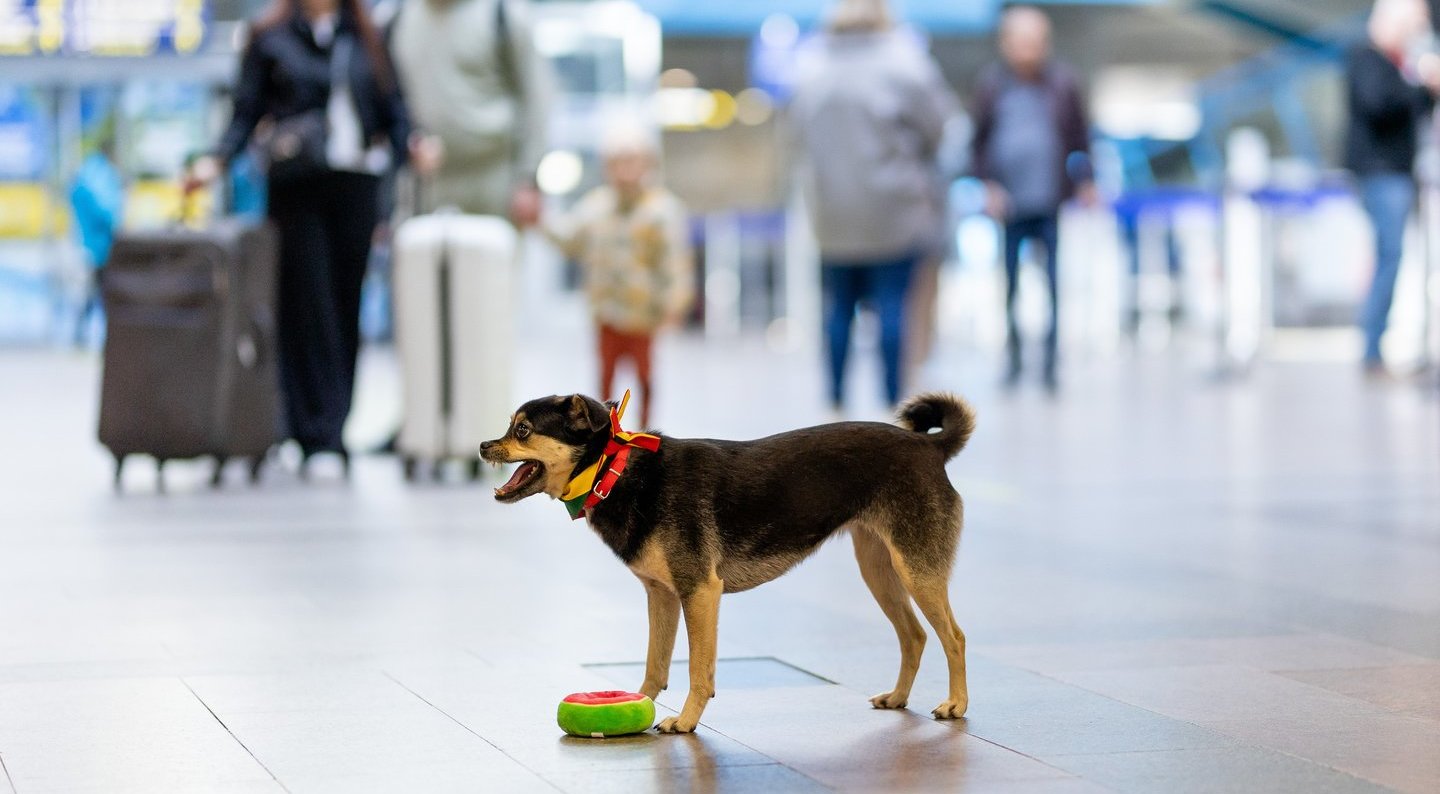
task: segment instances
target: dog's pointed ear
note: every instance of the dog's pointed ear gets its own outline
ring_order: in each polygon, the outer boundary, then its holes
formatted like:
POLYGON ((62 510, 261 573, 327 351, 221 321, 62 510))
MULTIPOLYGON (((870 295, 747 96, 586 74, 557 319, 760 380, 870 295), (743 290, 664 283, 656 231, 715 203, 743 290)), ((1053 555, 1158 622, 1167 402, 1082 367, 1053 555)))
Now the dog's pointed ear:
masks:
POLYGON ((579 432, 592 432, 608 427, 609 421, 608 409, 598 401, 576 393, 568 399, 567 412, 567 426, 572 430, 579 432))

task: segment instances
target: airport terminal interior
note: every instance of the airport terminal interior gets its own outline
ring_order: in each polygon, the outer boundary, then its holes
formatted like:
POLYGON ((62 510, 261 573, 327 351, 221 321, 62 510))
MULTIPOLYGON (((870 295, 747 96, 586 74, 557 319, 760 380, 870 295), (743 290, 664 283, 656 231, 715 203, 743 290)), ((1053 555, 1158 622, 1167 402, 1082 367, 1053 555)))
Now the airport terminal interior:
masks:
MULTIPOLYGON (((1440 792, 1440 148, 1429 102, 1418 102, 1387 328, 1376 360, 1359 321, 1385 252, 1370 180, 1347 149, 1361 101, 1348 89, 1353 51, 1411 0, 1135 0, 1043 2, 1017 9, 998 0, 890 4, 906 46, 928 53, 953 103, 933 158, 937 210, 928 254, 911 263, 898 364, 878 292, 855 313, 841 401, 831 393, 835 241, 817 232, 823 194, 806 189, 803 127, 806 62, 840 13, 886 7, 875 0, 696 3, 665 0, 361 0, 379 25, 404 25, 409 14, 483 4, 477 19, 524 35, 547 79, 536 223, 424 205, 431 182, 402 169, 374 239, 352 323, 361 340, 341 456, 279 429, 286 327, 248 308, 216 326, 228 345, 209 367, 183 334, 199 333, 183 311, 254 280, 264 267, 164 283, 166 312, 136 304, 155 262, 174 261, 154 241, 205 240, 233 228, 260 229, 283 187, 261 160, 236 157, 215 181, 194 178, 234 107, 247 21, 268 6, 247 0, 0 0, 0 792, 1440 792), (948 391, 969 400, 974 434, 944 470, 965 506, 947 597, 965 637, 969 708, 958 720, 930 712, 950 696, 947 654, 927 619, 928 636, 907 707, 873 709, 869 698, 887 691, 901 666, 896 631, 871 594, 848 534, 869 535, 863 519, 771 583, 720 598, 713 695, 691 734, 566 735, 556 708, 571 693, 640 690, 647 675, 648 590, 585 520, 543 493, 506 505, 495 498, 524 476, 479 460, 480 441, 514 436, 511 413, 527 399, 576 393, 616 399, 631 390, 624 430, 652 429, 666 439, 757 439, 830 421, 895 422, 890 363, 899 369, 899 399, 948 391), (600 328, 588 250, 557 245, 545 218, 579 217, 630 146, 653 149, 654 175, 682 202, 693 299, 657 327, 650 389, 626 361, 603 396, 600 328), (1086 107, 1083 189, 1054 209, 1056 250, 1021 246, 1007 278, 1005 212, 974 142, 997 37, 1048 18, 1051 58, 1074 73, 1086 107), (248 430, 243 407, 258 399, 266 441, 258 460, 220 449, 171 454, 117 441, 139 424, 178 434, 172 396, 202 382, 268 372, 267 389, 226 392, 190 420, 248 430), (103 268, 93 263, 77 196, 95 156, 117 177, 116 254, 103 268), (420 281, 425 228, 450 229, 440 266, 420 281)), ((1421 97, 1440 70, 1434 34, 1413 37, 1413 53, 1377 61, 1421 97)), ((678 634, 668 688, 654 699, 655 722, 682 715, 690 688, 690 626, 678 634)), ((769 472, 771 494, 789 494, 817 473, 801 462, 769 472)), ((863 449, 845 460, 859 471, 872 462, 863 449)))

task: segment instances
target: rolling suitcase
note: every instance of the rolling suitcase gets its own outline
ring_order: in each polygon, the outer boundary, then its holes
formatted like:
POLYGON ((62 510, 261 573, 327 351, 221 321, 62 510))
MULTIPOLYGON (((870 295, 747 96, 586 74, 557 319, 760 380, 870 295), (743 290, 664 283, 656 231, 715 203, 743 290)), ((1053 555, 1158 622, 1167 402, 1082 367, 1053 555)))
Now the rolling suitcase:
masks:
POLYGON ((201 230, 181 228, 121 235, 115 242, 102 282, 107 324, 98 436, 115 457, 115 485, 118 490, 126 456, 143 453, 155 457, 162 491, 165 461, 209 456, 217 460, 211 483, 218 487, 227 458, 248 458, 252 483, 257 480, 269 449, 280 440, 280 405, 277 368, 276 301, 278 239, 272 226, 228 218, 201 230))
POLYGON ((512 299, 512 268, 516 253, 516 232, 503 218, 442 212, 408 219, 395 232, 392 253, 395 338, 402 371, 404 414, 395 449, 403 460, 405 479, 413 481, 421 461, 435 464, 456 459, 467 461, 470 479, 479 478, 479 443, 502 434, 513 409, 511 387, 513 362, 512 299))

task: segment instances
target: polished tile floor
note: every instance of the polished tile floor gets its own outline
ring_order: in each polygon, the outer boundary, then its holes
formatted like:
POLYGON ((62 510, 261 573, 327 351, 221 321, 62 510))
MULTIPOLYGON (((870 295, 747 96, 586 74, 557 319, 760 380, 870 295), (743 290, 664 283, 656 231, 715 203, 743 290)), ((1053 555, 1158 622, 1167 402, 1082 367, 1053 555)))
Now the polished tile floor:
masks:
MULTIPOLYGON (((1440 402, 1412 384, 1367 385, 1346 365, 1272 364, 1243 382, 1217 383, 1181 359, 1072 360, 1063 397, 996 392, 992 365, 969 353, 943 351, 921 384, 968 392, 981 412, 978 435, 949 471, 968 502, 968 524, 951 593, 970 639, 971 709, 964 722, 935 723, 926 712, 943 698, 943 658, 930 642, 909 712, 870 711, 865 698, 892 682, 897 656, 892 633, 858 577, 847 542, 833 543, 782 581, 723 601, 718 692, 697 735, 577 741, 555 728, 554 705, 569 691, 636 686, 646 638, 643 590, 588 532, 547 501, 501 508, 484 489, 453 483, 405 487, 391 459, 362 459, 351 484, 326 474, 305 485, 281 467, 252 491, 238 471, 219 493, 203 487, 204 467, 174 467, 171 496, 155 496, 151 471, 136 465, 122 497, 110 493, 108 460, 93 442, 97 365, 88 355, 0 352, 0 792, 634 792, 657 791, 1301 792, 1440 791, 1440 402)), ((773 353, 755 339, 717 346, 676 339, 665 347, 657 423, 678 435, 755 436, 821 417, 818 373, 810 355, 773 353)), ((590 369, 563 361, 563 344, 538 345, 520 361, 527 394, 589 385, 590 369)), ((355 435, 378 438, 393 412, 391 362, 369 357, 355 435)), ((856 392, 868 394, 873 371, 862 366, 856 392)))

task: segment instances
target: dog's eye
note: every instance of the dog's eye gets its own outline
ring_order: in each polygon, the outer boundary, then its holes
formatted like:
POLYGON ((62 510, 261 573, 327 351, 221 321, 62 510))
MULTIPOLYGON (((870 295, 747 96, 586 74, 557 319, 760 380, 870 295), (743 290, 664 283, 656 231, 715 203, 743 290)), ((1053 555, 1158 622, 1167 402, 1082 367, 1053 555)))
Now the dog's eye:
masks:
POLYGON ((515 437, 519 439, 524 439, 530 435, 531 429, 529 425, 523 423, 517 425, 514 432, 515 437))

